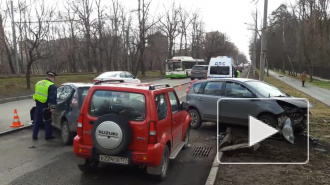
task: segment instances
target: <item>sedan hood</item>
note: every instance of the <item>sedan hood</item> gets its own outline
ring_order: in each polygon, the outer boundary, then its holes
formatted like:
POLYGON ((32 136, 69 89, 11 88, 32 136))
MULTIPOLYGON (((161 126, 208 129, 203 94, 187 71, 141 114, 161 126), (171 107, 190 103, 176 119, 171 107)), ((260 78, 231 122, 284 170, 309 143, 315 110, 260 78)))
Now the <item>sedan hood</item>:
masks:
MULTIPOLYGON (((294 105, 298 107, 299 108, 307 108, 308 106, 307 102, 306 101, 302 99, 298 99, 283 97, 275 97, 272 99, 283 101, 294 105)), ((311 108, 311 105, 310 106, 311 108)))

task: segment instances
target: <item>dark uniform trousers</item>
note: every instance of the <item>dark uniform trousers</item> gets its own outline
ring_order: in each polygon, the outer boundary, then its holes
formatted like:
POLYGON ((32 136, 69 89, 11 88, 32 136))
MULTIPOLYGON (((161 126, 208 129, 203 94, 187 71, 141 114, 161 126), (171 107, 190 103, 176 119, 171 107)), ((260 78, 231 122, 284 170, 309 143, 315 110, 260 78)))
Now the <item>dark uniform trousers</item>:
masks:
POLYGON ((45 121, 45 123, 43 120, 43 110, 47 108, 48 108, 48 103, 40 103, 40 102, 36 100, 36 106, 34 118, 33 123, 33 138, 37 138, 39 130, 40 124, 41 126, 44 122, 44 126, 45 124, 45 137, 46 139, 52 137, 52 127, 51 120, 45 121))

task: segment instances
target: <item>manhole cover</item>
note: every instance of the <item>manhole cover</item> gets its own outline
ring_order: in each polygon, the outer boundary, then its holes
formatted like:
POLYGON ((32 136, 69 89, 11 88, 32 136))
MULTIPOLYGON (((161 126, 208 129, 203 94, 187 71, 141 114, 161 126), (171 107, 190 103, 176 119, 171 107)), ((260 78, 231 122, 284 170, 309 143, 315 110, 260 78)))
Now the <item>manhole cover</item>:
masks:
POLYGON ((195 147, 192 155, 194 156, 207 157, 208 157, 209 154, 212 148, 213 147, 195 147))

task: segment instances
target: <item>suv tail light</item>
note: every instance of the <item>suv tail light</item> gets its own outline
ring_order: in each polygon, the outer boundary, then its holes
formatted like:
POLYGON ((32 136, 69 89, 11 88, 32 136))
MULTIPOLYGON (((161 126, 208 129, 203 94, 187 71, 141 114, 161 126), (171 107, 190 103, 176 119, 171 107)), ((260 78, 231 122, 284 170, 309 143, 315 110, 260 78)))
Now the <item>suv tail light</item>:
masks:
POLYGON ((81 137, 82 137, 83 133, 83 126, 84 116, 85 115, 81 114, 79 116, 77 127, 77 135, 81 137))
POLYGON ((154 121, 150 121, 149 124, 149 144, 156 144, 157 142, 157 137, 156 122, 154 121))
POLYGON ((189 92, 191 87, 193 83, 193 81, 192 81, 189 86, 186 92, 187 95, 188 93, 189 92))
POLYGON ((95 79, 92 81, 97 82, 100 80, 95 79))
POLYGON ((207 79, 210 79, 210 76, 207 76, 207 79))

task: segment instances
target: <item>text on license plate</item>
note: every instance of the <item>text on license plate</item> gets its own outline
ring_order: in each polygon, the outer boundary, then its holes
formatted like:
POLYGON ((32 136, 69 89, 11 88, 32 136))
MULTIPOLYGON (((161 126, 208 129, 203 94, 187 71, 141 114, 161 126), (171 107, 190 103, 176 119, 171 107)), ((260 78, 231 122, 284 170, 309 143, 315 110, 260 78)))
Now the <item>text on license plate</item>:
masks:
POLYGON ((99 158, 100 161, 103 162, 111 163, 120 164, 124 164, 128 165, 129 163, 129 159, 124 157, 110 156, 104 155, 100 155, 99 158))

